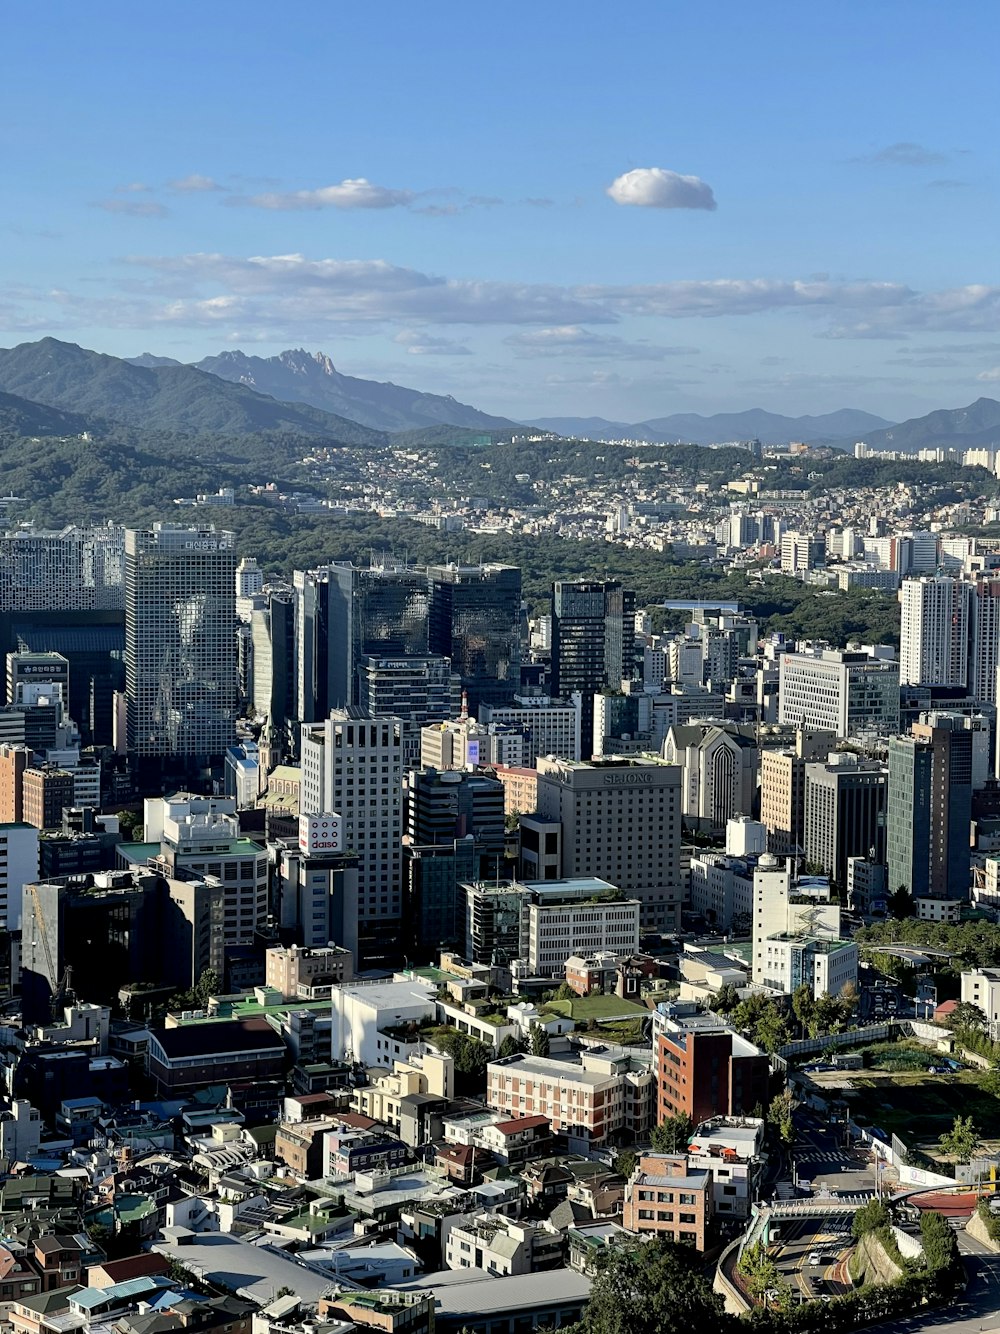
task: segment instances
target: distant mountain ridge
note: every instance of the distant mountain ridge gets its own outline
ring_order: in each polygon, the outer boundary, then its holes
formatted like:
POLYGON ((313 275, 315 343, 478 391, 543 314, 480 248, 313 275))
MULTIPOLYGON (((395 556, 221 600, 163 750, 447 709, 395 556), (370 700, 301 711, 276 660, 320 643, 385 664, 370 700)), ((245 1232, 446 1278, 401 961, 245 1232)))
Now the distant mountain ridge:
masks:
POLYGON ((0 391, 0 433, 25 437, 38 436, 62 436, 79 435, 88 429, 89 421, 79 414, 65 412, 13 394, 0 391))
POLYGON ((909 452, 930 447, 974 448, 979 446, 1000 445, 1000 401, 982 397, 964 408, 936 410, 922 417, 911 419, 864 436, 866 443, 873 448, 909 452))
POLYGON ((706 417, 698 414, 676 414, 631 424, 598 418, 553 417, 533 419, 526 424, 563 435, 602 439, 633 438, 655 443, 685 442, 707 445, 757 438, 766 444, 787 444, 793 441, 850 441, 893 425, 885 419, 858 409, 843 409, 816 416, 789 417, 759 409, 752 409, 739 413, 721 413, 706 417))
POLYGON ((509 430, 518 427, 512 420, 484 413, 451 397, 426 393, 389 382, 373 381, 341 374, 327 355, 321 352, 313 354, 301 349, 290 349, 268 358, 248 355, 239 350, 225 351, 197 362, 195 368, 287 402, 301 403, 354 420, 372 428, 392 432, 438 425, 447 425, 485 430, 509 430))
POLYGON ((277 432, 357 445, 384 443, 385 434, 308 405, 283 403, 238 384, 233 384, 191 366, 136 364, 48 337, 40 341, 0 350, 0 390, 49 407, 141 427, 196 433, 207 432, 230 435, 277 432))

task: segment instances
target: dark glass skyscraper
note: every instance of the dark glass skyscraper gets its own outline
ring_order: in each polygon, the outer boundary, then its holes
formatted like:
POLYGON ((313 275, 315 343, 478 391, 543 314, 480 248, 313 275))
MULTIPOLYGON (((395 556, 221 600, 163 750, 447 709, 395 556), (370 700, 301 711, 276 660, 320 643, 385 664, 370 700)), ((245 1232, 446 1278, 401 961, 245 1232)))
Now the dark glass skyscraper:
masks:
POLYGON ((470 714, 477 717, 480 704, 502 705, 511 703, 520 685, 520 635, 521 571, 515 567, 494 564, 475 566, 432 566, 427 569, 430 595, 429 624, 429 652, 449 656, 467 694, 470 714))
POLYGON ((634 629, 635 597, 617 581, 554 582, 552 596, 552 696, 567 699, 572 692, 579 691, 582 697, 581 722, 581 755, 587 759, 593 752, 594 694, 604 689, 619 689, 623 680, 634 675, 635 642, 634 629))
POLYGON ((913 726, 911 737, 890 737, 887 806, 887 842, 888 890, 891 895, 902 886, 915 897, 968 899, 970 887, 969 834, 971 818, 973 734, 960 714, 932 713, 913 726))

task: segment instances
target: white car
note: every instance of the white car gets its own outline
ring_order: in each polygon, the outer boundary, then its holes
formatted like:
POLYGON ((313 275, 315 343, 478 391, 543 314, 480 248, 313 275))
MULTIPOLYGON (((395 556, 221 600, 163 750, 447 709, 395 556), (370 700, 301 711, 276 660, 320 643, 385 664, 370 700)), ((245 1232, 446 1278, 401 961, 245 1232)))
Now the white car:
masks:
POLYGON ((807 1262, 809 1266, 819 1266, 822 1262, 822 1257, 820 1251, 813 1251, 809 1254, 807 1262))

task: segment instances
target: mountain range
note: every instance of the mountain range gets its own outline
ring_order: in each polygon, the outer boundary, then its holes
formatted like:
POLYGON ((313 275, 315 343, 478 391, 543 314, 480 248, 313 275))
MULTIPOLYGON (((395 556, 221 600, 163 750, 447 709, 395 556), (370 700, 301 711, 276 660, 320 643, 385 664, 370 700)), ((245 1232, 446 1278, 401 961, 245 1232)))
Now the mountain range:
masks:
POLYGON ((950 447, 961 449, 1000 444, 1000 402, 984 397, 963 408, 951 410, 938 409, 924 416, 868 433, 863 439, 874 448, 909 452, 928 447, 950 447))
POLYGON ((518 428, 516 422, 487 414, 447 396, 426 393, 387 382, 372 381, 341 374, 327 355, 295 348, 268 358, 247 355, 239 350, 223 352, 195 363, 196 368, 285 402, 302 403, 348 418, 375 429, 392 432, 443 424, 479 430, 511 431, 518 428))
POLYGON ((286 404, 186 365, 136 366, 127 361, 47 337, 40 341, 0 350, 0 390, 49 407, 135 426, 195 433, 244 434, 259 432, 280 432, 303 436, 317 436, 347 444, 380 443, 385 437, 353 421, 301 404, 286 404))
POLYGON ((706 417, 698 414, 677 414, 635 423, 616 422, 600 418, 553 417, 533 419, 526 424, 561 435, 602 440, 629 438, 656 443, 682 442, 709 445, 758 438, 766 444, 787 444, 793 441, 851 442, 893 425, 885 419, 860 410, 844 409, 817 416, 787 417, 757 408, 737 413, 721 413, 706 417))
MULTIPOLYGON (((288 448, 301 458, 301 438, 346 445, 459 443, 488 433, 493 439, 509 437, 516 424, 443 396, 339 374, 328 357, 296 350, 266 359, 229 351, 191 366, 147 353, 132 359, 116 358, 51 338, 0 350, 0 432, 7 436, 67 436, 123 424, 133 430, 230 437, 229 454, 238 459, 240 437, 261 436, 255 445, 266 454, 276 436, 288 437, 288 448)), ((847 408, 819 416, 788 417, 759 410, 711 415, 678 414, 630 424, 597 417, 555 417, 535 419, 530 425, 570 437, 599 440, 621 438, 713 444, 756 437, 771 445, 800 440, 848 445, 861 438, 874 448, 910 452, 929 446, 964 448, 1000 443, 1000 401, 982 398, 964 408, 941 410, 896 424, 866 412, 847 408)))

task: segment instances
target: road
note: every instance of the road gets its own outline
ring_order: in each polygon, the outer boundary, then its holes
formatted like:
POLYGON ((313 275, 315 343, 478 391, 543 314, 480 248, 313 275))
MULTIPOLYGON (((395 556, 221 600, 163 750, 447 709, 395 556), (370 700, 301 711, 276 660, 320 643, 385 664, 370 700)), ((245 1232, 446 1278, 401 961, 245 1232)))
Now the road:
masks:
POLYGON ((875 1173, 867 1152, 844 1147, 844 1131, 830 1128, 813 1116, 796 1118, 796 1139, 792 1154, 799 1183, 809 1182, 814 1190, 826 1189, 835 1194, 863 1194, 875 1191, 875 1173))
POLYGON ((849 1231, 850 1217, 837 1218, 781 1219, 780 1235, 772 1254, 782 1279, 807 1300, 823 1296, 832 1296, 850 1290, 851 1285, 843 1269, 843 1263, 852 1248, 849 1231), (808 1256, 817 1250, 821 1257, 821 1265, 809 1265, 808 1256))
POLYGON ((938 1310, 925 1312, 907 1320, 897 1320, 865 1328, 879 1334, 916 1334, 920 1331, 933 1328, 940 1334, 979 1334, 983 1332, 1000 1330, 1000 1255, 992 1253, 965 1233, 961 1231, 958 1235, 959 1248, 965 1258, 969 1279, 966 1293, 957 1300, 938 1310))

